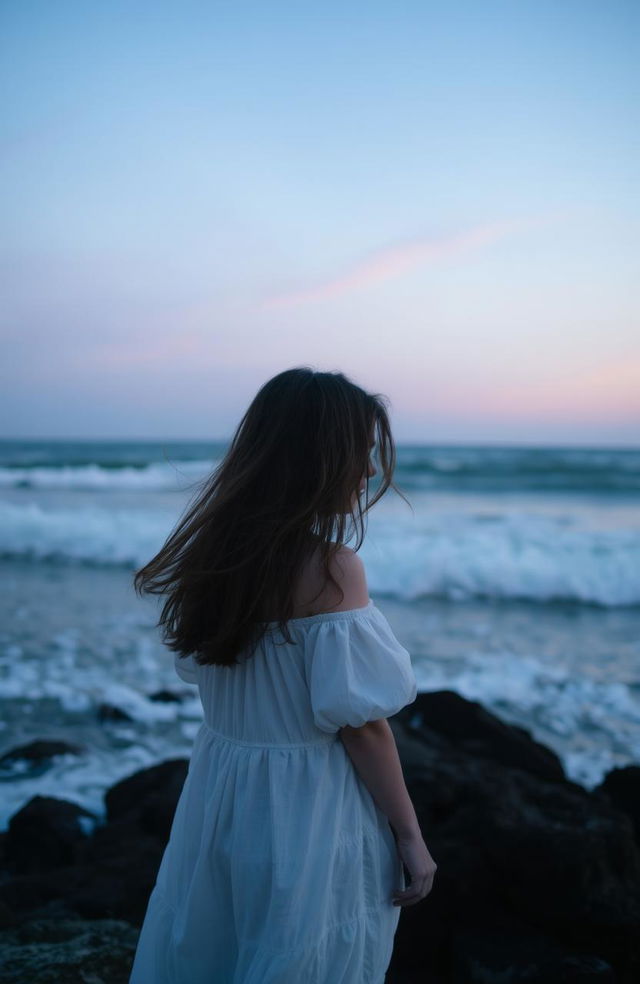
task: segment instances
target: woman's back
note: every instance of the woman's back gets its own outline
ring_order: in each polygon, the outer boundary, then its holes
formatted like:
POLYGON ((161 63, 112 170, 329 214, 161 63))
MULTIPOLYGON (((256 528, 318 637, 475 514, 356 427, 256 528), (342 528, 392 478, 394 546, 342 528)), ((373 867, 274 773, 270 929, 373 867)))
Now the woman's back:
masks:
POLYGON ((187 776, 154 890, 150 899, 131 977, 131 984, 298 984, 381 984, 390 956, 400 910, 392 905, 391 889, 402 885, 403 874, 390 825, 357 774, 338 735, 342 727, 358 727, 396 712, 415 698, 416 687, 408 652, 398 643, 380 610, 370 601, 366 606, 296 618, 289 621, 292 643, 285 642, 276 622, 270 624, 253 654, 244 653, 236 666, 202 665, 176 657, 176 669, 183 680, 198 684, 205 720, 196 737, 187 776))
POLYGON ((327 612, 291 619, 288 624, 291 642, 287 642, 276 621, 271 623, 253 651, 240 654, 237 665, 229 666, 215 664, 199 665, 193 657, 175 657, 176 670, 184 681, 197 684, 203 706, 205 727, 213 734, 231 741, 263 746, 312 743, 325 740, 327 730, 333 739, 341 726, 357 727, 369 720, 389 716, 415 696, 415 684, 408 653, 397 642, 380 610, 370 600, 364 607, 327 612), (329 725, 326 710, 332 703, 337 706, 329 725))
POLYGON ((383 397, 367 393, 339 373, 320 373, 305 368, 283 371, 262 387, 244 416, 224 458, 157 556, 135 576, 136 587, 167 595, 160 620, 173 653, 179 676, 198 687, 204 713, 138 944, 130 984, 383 984, 399 915, 404 870, 387 815, 406 836, 405 856, 417 882, 409 901, 423 891, 425 849, 404 783, 391 730, 385 719, 416 698, 416 685, 408 652, 396 640, 384 616, 369 599, 362 561, 344 542, 362 543, 365 513, 391 486, 396 453, 383 397), (370 499, 367 482, 375 473, 374 448, 381 467, 381 481, 370 499))

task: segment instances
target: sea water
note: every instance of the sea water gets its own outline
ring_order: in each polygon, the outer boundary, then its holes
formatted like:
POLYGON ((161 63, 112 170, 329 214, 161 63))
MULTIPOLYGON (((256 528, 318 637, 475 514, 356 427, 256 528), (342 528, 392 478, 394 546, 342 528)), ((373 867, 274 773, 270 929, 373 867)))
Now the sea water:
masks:
MULTIPOLYGON (((411 654, 420 690, 452 689, 522 727, 559 754, 569 778, 592 789, 612 767, 640 761, 640 450, 568 448, 400 446, 396 479, 411 505, 391 491, 370 513, 362 553, 371 595, 411 654)), ((35 794, 68 798, 103 817, 105 789, 140 768, 188 754, 203 716, 196 689, 178 679, 157 627, 160 599, 135 596, 132 574, 158 551, 204 480, 223 457, 225 445, 199 442, 1 441, 0 450, 0 754, 37 738, 68 741, 81 749, 35 765, 19 761, 0 765, 0 828, 5 828, 11 815, 35 794), (150 695, 169 688, 181 701, 155 701, 150 695), (105 704, 124 712, 120 717, 98 713, 105 704)))

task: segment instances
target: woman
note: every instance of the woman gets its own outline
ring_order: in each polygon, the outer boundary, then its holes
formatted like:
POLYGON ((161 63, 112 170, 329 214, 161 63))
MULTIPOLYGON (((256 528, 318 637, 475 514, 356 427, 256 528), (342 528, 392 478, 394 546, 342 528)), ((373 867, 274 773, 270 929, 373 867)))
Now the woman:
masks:
POLYGON ((395 449, 383 398, 366 393, 342 374, 296 368, 280 373, 262 387, 243 418, 226 455, 156 557, 134 575, 136 591, 167 595, 159 622, 181 678, 198 686, 206 718, 196 737, 186 779, 140 935, 129 984, 382 984, 390 959, 401 906, 417 903, 431 890, 436 867, 423 840, 403 776, 393 735, 386 718, 415 699, 416 686, 408 652, 396 641, 384 616, 369 599, 364 568, 357 552, 363 540, 365 512, 392 486, 395 449), (376 471, 371 455, 375 447, 382 471, 380 486, 369 502, 367 481, 376 471), (403 863, 411 880, 405 889, 403 863))

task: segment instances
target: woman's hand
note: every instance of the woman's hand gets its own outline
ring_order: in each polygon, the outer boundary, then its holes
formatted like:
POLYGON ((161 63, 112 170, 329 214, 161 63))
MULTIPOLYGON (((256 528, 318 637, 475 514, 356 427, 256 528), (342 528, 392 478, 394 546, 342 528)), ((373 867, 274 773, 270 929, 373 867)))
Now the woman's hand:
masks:
POLYGON ((416 812, 406 787, 394 735, 386 718, 367 722, 359 728, 345 727, 341 729, 340 736, 346 751, 377 805, 387 818, 396 841, 397 850, 411 877, 408 889, 392 893, 391 900, 396 905, 410 905, 421 901, 431 890, 437 866, 431 857, 422 837, 416 812))
POLYGON ((410 885, 403 891, 393 892, 392 900, 394 905, 406 906, 415 904, 423 899, 431 891, 437 866, 430 854, 421 834, 417 833, 410 836, 397 838, 396 845, 400 858, 410 874, 410 885))

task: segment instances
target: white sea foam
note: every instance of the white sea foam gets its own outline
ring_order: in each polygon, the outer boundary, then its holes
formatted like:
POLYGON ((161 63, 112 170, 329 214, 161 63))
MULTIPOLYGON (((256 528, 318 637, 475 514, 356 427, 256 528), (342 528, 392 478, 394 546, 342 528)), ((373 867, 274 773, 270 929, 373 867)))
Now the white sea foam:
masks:
POLYGON ((490 653, 478 651, 467 653, 462 667, 453 668, 444 663, 425 659, 414 664, 420 690, 451 689, 468 699, 477 701, 505 720, 529 727, 535 739, 558 750, 569 778, 590 788, 599 783, 606 772, 617 765, 640 761, 640 695, 632 682, 597 680, 583 674, 576 675, 557 665, 543 663, 533 657, 521 657, 508 652, 490 653), (610 740, 603 744, 602 735, 607 735, 610 740))
MULTIPOLYGON (((166 654, 155 648, 155 672, 145 674, 141 668, 151 653, 141 648, 130 656, 129 682, 114 682, 100 665, 83 665, 75 656, 73 668, 52 659, 47 661, 2 659, 3 676, 0 697, 27 697, 37 710, 38 699, 54 697, 66 708, 81 711, 102 701, 115 704, 135 718, 135 724, 114 722, 109 727, 123 744, 116 749, 97 747, 95 741, 84 753, 55 756, 44 773, 33 776, 28 768, 16 769, 13 781, 3 783, 3 804, 0 814, 0 829, 5 829, 10 817, 35 794, 69 799, 104 818, 104 792, 116 781, 165 759, 188 755, 202 720, 202 709, 196 688, 185 686, 178 680, 166 654), (184 699, 179 703, 158 703, 149 701, 140 682, 147 680, 182 691, 184 699), (182 738, 164 736, 163 729, 150 726, 175 721, 182 738), (140 725, 149 727, 141 740, 140 725)), ((569 778, 592 789, 613 766, 640 760, 640 696, 631 682, 601 681, 531 657, 516 656, 508 651, 489 653, 481 650, 468 652, 461 664, 424 658, 413 661, 420 690, 452 689, 468 699, 477 700, 504 720, 528 727, 534 738, 557 750, 569 778)))
MULTIPOLYGON (((30 702, 49 698, 57 700, 65 711, 73 713, 84 713, 104 703, 117 707, 139 723, 150 723, 174 721, 178 718, 197 719, 202 711, 195 690, 191 690, 190 699, 177 702, 150 701, 146 693, 132 683, 122 683, 111 680, 100 666, 82 666, 77 664, 71 667, 58 660, 52 661, 46 673, 43 669, 43 662, 33 659, 21 661, 5 660, 0 661, 0 699, 28 698, 30 702)), ((174 690, 179 689, 173 672, 165 676, 165 685, 174 690)), ((159 690, 162 684, 156 670, 155 681, 159 690)))
POLYGON ((159 548, 175 521, 174 513, 157 509, 130 509, 106 508, 96 505, 74 508, 46 508, 32 502, 22 505, 0 501, 0 555, 5 557, 66 562, 81 562, 99 565, 135 566, 144 562, 159 548))
POLYGON ((108 491, 172 491, 184 489, 209 473, 218 462, 192 461, 180 461, 175 464, 151 463, 140 468, 130 467, 106 468, 98 464, 76 465, 63 465, 53 468, 37 467, 29 468, 11 467, 0 468, 0 488, 30 488, 43 490, 108 491))
MULTIPOLYGON (((445 597, 457 602, 478 597, 501 599, 526 599, 537 602, 567 600, 610 607, 640 604, 640 529, 593 529, 561 518, 517 512, 491 516, 456 513, 417 513, 415 518, 389 511, 372 520, 362 551, 372 592, 408 600, 424 597, 445 597)), ((108 509, 95 505, 72 508, 45 508, 35 503, 20 505, 0 501, 0 556, 53 562, 132 567, 144 564, 160 547, 176 522, 176 515, 168 509, 108 509)))
MULTIPOLYGON (((373 510, 362 552, 372 596, 406 601, 431 596, 463 602, 479 597, 502 601, 521 599, 537 603, 535 608, 507 605, 388 604, 418 643, 411 649, 420 689, 451 688, 525 728, 560 755, 569 776, 591 788, 613 766, 640 760, 640 681, 636 675, 638 610, 623 611, 619 606, 640 604, 640 453, 568 449, 403 448, 399 453, 398 481, 409 493, 416 513, 389 495, 373 510), (558 599, 597 604, 607 609, 574 611, 543 604, 558 599), (583 626, 582 644, 573 637, 579 621, 583 626), (512 611, 514 619, 504 624, 500 613, 512 611), (594 645, 584 641, 593 624, 594 645)), ((112 783, 158 761, 188 754, 203 715, 196 690, 176 678, 172 660, 156 638, 151 602, 130 604, 130 570, 148 561, 175 527, 183 500, 225 453, 221 445, 160 448, 145 444, 0 443, 0 551, 8 575, 0 631, 0 724, 3 752, 36 737, 65 739, 86 746, 83 754, 57 756, 39 776, 28 766, 3 786, 0 828, 34 794, 62 796, 102 815, 104 792, 112 783), (131 721, 99 721, 98 706, 106 702, 126 711, 131 721), (181 702, 149 701, 149 693, 166 688, 180 693, 181 702)))
POLYGON ((640 530, 624 529, 601 530, 569 525, 565 519, 515 512, 493 517, 456 514, 417 517, 414 522, 398 517, 371 524, 362 551, 371 592, 409 600, 425 597, 444 597, 454 601, 483 597, 498 599, 523 599, 539 602, 566 600, 605 606, 636 605, 640 603, 640 530))
MULTIPOLYGON (((3 783, 2 804, 0 808, 0 830, 6 830, 11 817, 35 795, 61 798, 75 803, 95 814, 99 821, 104 821, 106 814, 103 796, 109 787, 139 770, 155 765, 160 761, 182 757, 188 758, 193 742, 187 739, 180 747, 168 742, 156 741, 152 747, 139 744, 131 744, 116 751, 92 748, 87 754, 79 756, 69 754, 54 756, 47 771, 39 775, 27 776, 17 781, 3 783)), ((93 822, 87 818, 89 824, 93 827, 93 822)))
MULTIPOLYGON (((170 656, 155 640, 137 636, 129 637, 126 656, 118 655, 132 626, 124 624, 124 634, 107 634, 99 643, 102 658, 93 660, 73 628, 53 636, 45 652, 16 659, 15 646, 10 644, 0 648, 0 701, 19 700, 23 722, 30 715, 29 731, 45 738, 66 737, 85 746, 80 754, 63 754, 52 757, 43 773, 34 774, 29 764, 17 762, 10 779, 2 783, 2 803, 0 807, 0 829, 5 829, 11 816, 34 795, 51 796, 70 800, 104 818, 104 792, 114 783, 138 770, 166 759, 189 755, 193 740, 204 716, 196 687, 185 685, 177 676, 170 656), (51 711, 40 710, 42 701, 55 700, 65 715, 77 715, 75 726, 67 731, 58 723, 51 728, 46 724, 51 711), (130 716, 131 722, 113 720, 101 726, 98 721, 98 709, 101 704, 113 705, 130 716), (166 688, 181 696, 180 701, 151 701, 148 694, 166 688), (105 748, 101 739, 94 736, 103 728, 117 738, 117 747, 105 748), (81 736, 84 727, 91 736, 86 744, 81 736)), ((4 733, 3 752, 24 742, 4 733)))

